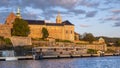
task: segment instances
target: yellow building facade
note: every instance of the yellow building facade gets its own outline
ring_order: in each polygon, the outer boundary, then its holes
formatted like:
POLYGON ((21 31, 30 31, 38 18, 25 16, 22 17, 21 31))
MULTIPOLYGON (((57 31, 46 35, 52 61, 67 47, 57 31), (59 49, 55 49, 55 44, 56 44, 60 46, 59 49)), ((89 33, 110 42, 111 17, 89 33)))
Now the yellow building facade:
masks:
POLYGON ((29 37, 36 38, 42 38, 42 29, 43 27, 47 29, 49 34, 50 39, 51 38, 63 40, 67 40, 74 41, 74 25, 69 22, 70 21, 65 21, 61 23, 48 23, 44 21, 40 21, 39 19, 39 21, 33 20, 25 20, 28 21, 30 29, 30 32, 29 37))
MULTIPOLYGON (((74 41, 74 25, 67 20, 66 21, 62 21, 62 16, 61 18, 60 14, 59 12, 56 18, 56 22, 54 23, 48 22, 44 20, 24 20, 28 22, 30 28, 30 32, 29 37, 34 38, 42 38, 42 28, 44 27, 48 30, 49 36, 50 37, 55 39, 66 40, 74 41)), ((20 14, 20 10, 19 8, 16 14, 16 16, 14 13, 10 13, 10 14, 6 19, 5 25, 4 23, 2 26, 6 25, 10 27, 11 30, 12 26, 13 21, 14 23, 15 18, 22 18, 20 14)), ((4 28, 1 32, 2 34, 4 32, 4 28)), ((11 35, 11 32, 10 33, 11 35)))

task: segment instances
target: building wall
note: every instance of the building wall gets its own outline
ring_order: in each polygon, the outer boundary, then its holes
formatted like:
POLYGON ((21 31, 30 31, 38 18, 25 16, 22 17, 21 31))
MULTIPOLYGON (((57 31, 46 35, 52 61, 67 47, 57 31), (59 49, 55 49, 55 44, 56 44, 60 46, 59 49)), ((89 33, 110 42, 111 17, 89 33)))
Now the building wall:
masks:
POLYGON ((55 38, 56 39, 60 39, 64 40, 63 32, 64 34, 63 30, 64 32, 64 27, 62 26, 46 26, 47 29, 49 33, 49 37, 55 38))
MULTIPOLYGON (((64 25, 60 26, 54 25, 53 26, 49 25, 45 26, 47 25, 38 25, 40 24, 37 25, 33 24, 35 25, 30 25, 29 23, 30 31, 29 37, 34 38, 42 38, 42 29, 43 27, 47 28, 47 29, 49 33, 49 37, 51 37, 57 39, 67 40, 74 41, 74 26, 72 25, 64 25)), ((11 35, 11 28, 13 27, 13 23, 16 17, 14 14, 15 13, 10 13, 8 17, 7 16, 5 24, 1 25, 0 26, 0 36, 10 37, 11 35)))
POLYGON ((66 25, 64 27, 64 39, 67 40, 74 41, 74 26, 66 25))
POLYGON ((11 28, 7 25, 0 25, 0 36, 2 36, 6 38, 11 37, 11 28))
POLYGON ((53 26, 39 25, 29 25, 30 29, 30 33, 29 37, 34 38, 42 38, 42 29, 43 27, 47 28, 47 29, 49 33, 49 37, 51 37, 57 39, 67 40, 74 41, 74 26, 53 26))
MULTIPOLYGON (((43 27, 47 28, 47 29, 49 33, 49 37, 51 37, 57 39, 67 40, 74 41, 74 26, 53 26, 39 25, 29 25, 30 29, 30 32, 29 37, 34 38, 42 38, 42 29, 43 27)), ((11 37, 11 27, 8 25, 2 24, 4 25, 0 25, 1 29, 0 27, 0 36, 9 37, 11 37)))
POLYGON ((75 41, 79 41, 80 39, 80 34, 79 34, 75 32, 75 41))
POLYGON ((30 32, 29 37, 34 38, 42 38, 42 28, 46 26, 43 25, 29 25, 30 29, 30 32))
POLYGON ((89 49, 100 50, 107 51, 107 45, 105 44, 97 45, 91 44, 93 45, 85 45, 87 49, 89 49))

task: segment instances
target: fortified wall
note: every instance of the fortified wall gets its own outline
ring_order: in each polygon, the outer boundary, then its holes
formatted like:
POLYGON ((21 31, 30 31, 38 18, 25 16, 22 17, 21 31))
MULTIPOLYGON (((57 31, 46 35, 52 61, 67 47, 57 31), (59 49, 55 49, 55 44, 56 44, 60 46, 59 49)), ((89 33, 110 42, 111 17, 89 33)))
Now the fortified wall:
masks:
POLYGON ((46 46, 59 47, 79 47, 83 48, 90 49, 98 50, 107 51, 107 45, 105 44, 98 44, 100 45, 96 44, 86 44, 88 45, 80 44, 69 43, 63 42, 56 42, 42 41, 32 41, 33 43, 33 45, 42 46, 46 46))
POLYGON ((10 38, 13 45, 14 46, 23 46, 28 45, 32 45, 31 38, 29 37, 20 37, 14 36, 10 38))
POLYGON ((8 25, 4 25, 0 24, 0 36, 2 36, 6 38, 12 37, 11 36, 11 30, 8 25))

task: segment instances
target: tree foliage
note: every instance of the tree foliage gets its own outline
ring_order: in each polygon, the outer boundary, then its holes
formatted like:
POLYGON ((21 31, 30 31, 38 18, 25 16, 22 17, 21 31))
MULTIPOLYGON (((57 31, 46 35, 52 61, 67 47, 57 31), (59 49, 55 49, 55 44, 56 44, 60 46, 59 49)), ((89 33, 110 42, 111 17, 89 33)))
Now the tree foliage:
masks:
POLYGON ((44 39, 48 37, 49 35, 48 30, 46 28, 42 28, 42 38, 44 39))
POLYGON ((94 40, 95 42, 95 38, 92 33, 85 33, 83 39, 84 41, 88 41, 89 43, 93 43, 94 40))
POLYGON ((12 43, 10 39, 9 38, 5 38, 1 36, 0 37, 0 50, 9 50, 13 49, 12 43))
POLYGON ((118 40, 117 42, 116 40, 116 45, 119 46, 120 46, 120 40, 118 40))
POLYGON ((22 19, 16 18, 13 24, 12 33, 13 36, 24 36, 24 37, 28 36, 28 35, 30 32, 29 25, 28 27, 28 22, 27 22, 22 19))
POLYGON ((97 52, 97 50, 92 49, 88 49, 87 52, 89 54, 96 54, 97 52))

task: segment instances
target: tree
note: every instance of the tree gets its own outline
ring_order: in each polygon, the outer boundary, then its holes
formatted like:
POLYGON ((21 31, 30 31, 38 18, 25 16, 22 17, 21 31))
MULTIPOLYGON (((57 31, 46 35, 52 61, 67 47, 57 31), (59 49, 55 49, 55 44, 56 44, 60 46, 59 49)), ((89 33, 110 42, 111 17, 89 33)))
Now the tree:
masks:
POLYGON ((119 46, 120 46, 120 40, 118 40, 117 42, 116 40, 116 45, 119 46))
POLYGON ((43 27, 42 30, 42 38, 44 39, 48 37, 49 35, 48 30, 47 29, 43 27))
POLYGON ((0 37, 0 50, 12 50, 13 48, 11 40, 9 38, 5 38, 1 36, 0 37))
POLYGON ((93 43, 94 40, 95 42, 95 38, 92 33, 85 33, 83 39, 85 41, 89 41, 89 43, 93 43))
POLYGON ((28 22, 27 22, 22 19, 16 18, 14 22, 13 22, 12 35, 15 36, 24 36, 24 37, 28 36, 28 35, 30 32, 29 25, 28 27, 28 22))

